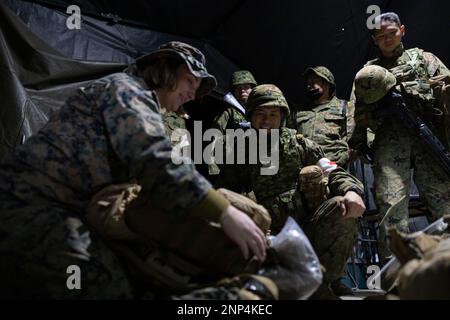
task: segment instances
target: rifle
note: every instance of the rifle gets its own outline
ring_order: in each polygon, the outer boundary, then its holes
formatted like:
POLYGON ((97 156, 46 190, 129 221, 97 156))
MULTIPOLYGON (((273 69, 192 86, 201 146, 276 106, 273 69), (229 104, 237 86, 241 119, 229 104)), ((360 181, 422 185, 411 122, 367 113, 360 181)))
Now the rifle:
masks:
POLYGON ((433 133, 429 128, 425 122, 410 109, 407 107, 401 94, 393 90, 383 99, 387 99, 381 103, 387 105, 386 108, 390 108, 394 110, 395 113, 406 127, 414 131, 418 134, 422 141, 449 177, 450 177, 450 153, 433 133))

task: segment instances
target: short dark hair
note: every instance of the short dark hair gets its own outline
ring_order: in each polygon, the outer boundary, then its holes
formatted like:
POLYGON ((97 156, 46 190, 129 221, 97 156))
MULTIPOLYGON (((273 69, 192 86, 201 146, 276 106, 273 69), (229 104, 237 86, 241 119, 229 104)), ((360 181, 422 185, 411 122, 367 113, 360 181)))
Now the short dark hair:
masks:
POLYGON ((140 75, 145 81, 148 86, 152 89, 162 88, 166 88, 173 91, 176 87, 177 81, 177 70, 180 65, 184 63, 182 59, 178 59, 173 57, 165 57, 167 58, 156 59, 153 63, 148 65, 142 70, 140 70, 140 75))
MULTIPOLYGON (((399 14, 397 14, 393 12, 387 12, 380 15, 375 18, 375 23, 380 23, 386 21, 395 23, 399 26, 402 26, 401 21, 398 15, 399 14)), ((375 32, 376 28, 374 28, 373 30, 373 34, 375 32)))

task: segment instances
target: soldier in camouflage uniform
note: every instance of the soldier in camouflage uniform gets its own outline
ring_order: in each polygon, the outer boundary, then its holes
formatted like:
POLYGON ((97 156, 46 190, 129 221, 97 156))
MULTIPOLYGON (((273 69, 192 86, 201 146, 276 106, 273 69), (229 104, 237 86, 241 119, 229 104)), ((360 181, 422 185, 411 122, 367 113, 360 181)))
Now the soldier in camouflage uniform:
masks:
MULTIPOLYGON (((232 94, 239 104, 238 106, 225 102, 226 106, 224 111, 216 117, 213 122, 213 128, 218 129, 224 136, 226 133, 226 129, 240 129, 247 121, 245 117, 245 106, 249 95, 251 91, 257 84, 252 74, 246 70, 241 70, 233 73, 230 80, 230 94, 232 94)), ((215 163, 211 163, 208 168, 210 175, 215 176, 219 175, 221 165, 215 163)), ((228 149, 224 143, 224 141, 216 141, 216 146, 222 145, 224 149, 224 155, 228 149)))
MULTIPOLYGON (((383 221, 382 233, 392 226, 403 232, 408 232, 408 210, 410 187, 411 168, 414 168, 414 180, 418 188, 421 199, 435 219, 450 211, 450 183, 446 175, 415 135, 411 132, 393 115, 381 115, 375 103, 380 98, 375 79, 384 77, 383 71, 366 70, 358 76, 360 95, 355 108, 355 117, 356 127, 350 143, 356 150, 366 143, 367 127, 376 132, 373 147, 375 155, 374 164, 374 178, 376 198, 383 221)), ((396 84, 402 88, 408 107, 415 111, 429 126, 445 147, 449 149, 449 112, 442 103, 440 86, 431 86, 429 80, 438 75, 450 75, 450 71, 435 55, 417 48, 404 50, 401 40, 405 33, 405 29, 396 13, 386 13, 376 17, 376 22, 380 24, 380 28, 373 31, 373 39, 380 52, 380 57, 367 63, 366 66, 380 66, 388 69, 395 79, 386 74, 386 86, 396 84)), ((381 252, 385 257, 390 252, 381 252)))
MULTIPOLYGON (((253 87, 255 87, 257 84, 252 74, 248 71, 244 70, 240 70, 233 73, 230 81, 230 91, 239 103, 240 103, 244 111, 247 101, 248 97, 253 87)), ((233 106, 227 105, 225 111, 214 119, 214 123, 213 127, 219 129, 224 135, 226 129, 239 129, 242 122, 246 122, 245 115, 242 111, 233 106)))
POLYGON ((173 163, 170 141, 165 132, 160 110, 176 111, 186 102, 207 94, 216 84, 216 79, 206 71, 204 55, 197 49, 181 42, 171 42, 138 59, 135 68, 136 74, 116 73, 93 82, 68 99, 65 105, 51 116, 45 127, 1 161, 0 168, 0 295, 6 298, 131 298, 134 292, 127 275, 116 257, 103 241, 85 225, 85 211, 93 195, 107 186, 135 180, 142 186, 141 193, 172 217, 189 215, 221 223, 224 233, 240 247, 246 258, 251 251, 262 261, 265 256, 265 238, 263 233, 246 214, 231 206, 227 200, 211 187, 210 183, 196 171, 192 165, 173 163), (81 290, 69 290, 67 268, 72 265, 79 266, 81 273, 81 290))
POLYGON ((322 150, 315 142, 297 134, 295 130, 286 128, 284 122, 289 113, 289 107, 281 91, 275 85, 259 85, 252 90, 247 103, 247 117, 254 129, 279 129, 279 169, 275 175, 260 175, 261 164, 241 166, 224 166, 218 184, 238 192, 247 192, 252 189, 258 202, 267 208, 272 218, 272 233, 278 233, 284 224, 288 216, 292 216, 304 229, 326 271, 323 284, 316 295, 317 298, 328 298, 333 296, 329 284, 340 277, 356 237, 357 229, 356 218, 362 215, 365 209, 363 201, 360 196, 363 192, 362 184, 355 178, 339 167, 330 173, 328 185, 332 197, 321 204, 316 208, 311 208, 304 200, 318 195, 308 194, 311 185, 299 185, 299 174, 305 167, 315 166, 324 155, 322 150))
POLYGON ((335 162, 341 167, 346 168, 349 160, 349 150, 346 138, 350 135, 353 128, 353 113, 354 109, 353 105, 336 97, 336 86, 334 77, 330 70, 322 66, 307 69, 304 74, 305 84, 307 90, 308 104, 293 115, 290 126, 306 137, 314 141, 320 145, 324 151, 327 158, 335 162))

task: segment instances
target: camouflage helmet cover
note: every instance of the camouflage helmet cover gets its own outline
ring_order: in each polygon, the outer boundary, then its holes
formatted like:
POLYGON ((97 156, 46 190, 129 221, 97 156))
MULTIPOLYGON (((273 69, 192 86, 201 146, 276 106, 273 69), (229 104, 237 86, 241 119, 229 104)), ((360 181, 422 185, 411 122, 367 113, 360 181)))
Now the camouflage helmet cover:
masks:
POLYGON ((232 91, 234 87, 245 84, 249 84, 253 87, 254 87, 258 84, 257 83, 250 71, 244 70, 238 70, 240 71, 235 71, 232 75, 230 81, 230 88, 232 91))
POLYGON ((334 94, 336 86, 335 81, 334 75, 332 73, 329 69, 323 66, 317 66, 315 67, 311 67, 307 68, 303 74, 304 79, 306 85, 306 81, 309 75, 314 74, 318 76, 323 79, 330 84, 331 87, 330 94, 334 94))
POLYGON ((289 114, 289 107, 287 102, 281 90, 276 86, 272 84, 262 84, 264 85, 259 85, 253 88, 247 100, 246 113, 247 118, 252 111, 258 107, 273 106, 279 107, 285 114, 287 117, 289 114))
POLYGON ((376 102, 382 98, 388 93, 390 89, 396 85, 396 79, 394 75, 386 69, 380 66, 374 65, 370 65, 363 68, 356 74, 355 79, 355 93, 357 100, 363 103, 367 104, 371 104, 376 102))
POLYGON ((142 56, 136 59, 136 65, 138 69, 142 69, 147 65, 152 64, 156 60, 163 57, 168 57, 181 58, 187 65, 191 73, 196 77, 202 79, 201 83, 196 93, 196 98, 199 98, 207 94, 218 85, 214 76, 208 73, 206 66, 206 60, 202 52, 196 48, 186 43, 176 41, 172 41, 161 45, 158 49, 148 54, 142 56))

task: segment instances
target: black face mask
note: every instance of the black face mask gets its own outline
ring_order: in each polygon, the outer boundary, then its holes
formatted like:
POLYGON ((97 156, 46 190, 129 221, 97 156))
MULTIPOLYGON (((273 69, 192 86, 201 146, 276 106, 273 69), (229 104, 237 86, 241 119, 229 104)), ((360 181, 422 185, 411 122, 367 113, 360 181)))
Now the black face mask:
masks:
POLYGON ((309 100, 314 101, 320 98, 320 97, 324 94, 320 92, 320 89, 312 89, 307 91, 307 96, 309 100))

